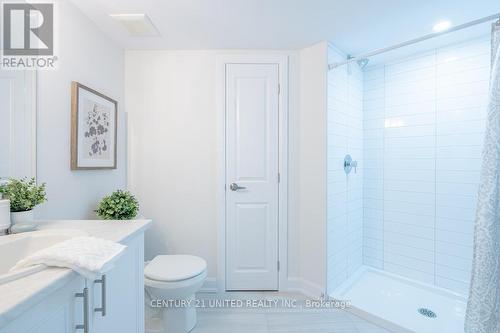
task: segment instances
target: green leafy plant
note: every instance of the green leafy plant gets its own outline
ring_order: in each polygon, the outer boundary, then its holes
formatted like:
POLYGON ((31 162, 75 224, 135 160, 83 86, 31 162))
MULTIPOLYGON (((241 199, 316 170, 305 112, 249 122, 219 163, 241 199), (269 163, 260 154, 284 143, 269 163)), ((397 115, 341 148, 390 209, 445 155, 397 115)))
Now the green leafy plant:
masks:
POLYGON ((137 200, 131 193, 126 191, 118 190, 113 193, 109 196, 104 197, 101 201, 97 210, 95 211, 99 217, 105 220, 124 220, 131 219, 135 218, 138 212, 139 208, 139 204, 137 200))
POLYGON ((37 185, 34 178, 30 179, 24 178, 22 179, 10 179, 7 183, 0 185, 0 191, 6 198, 10 200, 10 208, 11 212, 19 212, 32 210, 36 206, 46 201, 45 183, 37 185))

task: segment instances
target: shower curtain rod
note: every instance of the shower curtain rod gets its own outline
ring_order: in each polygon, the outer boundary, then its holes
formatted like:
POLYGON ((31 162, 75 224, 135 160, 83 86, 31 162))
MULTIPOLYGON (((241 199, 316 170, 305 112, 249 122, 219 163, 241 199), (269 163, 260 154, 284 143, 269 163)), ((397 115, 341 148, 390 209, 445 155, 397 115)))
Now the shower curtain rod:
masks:
POLYGON ((335 68, 349 63, 367 58, 376 55, 397 49, 406 46, 414 44, 430 39, 446 34, 456 31, 464 29, 472 26, 490 21, 498 19, 500 23, 500 13, 495 14, 475 20, 462 24, 452 27, 445 31, 428 34, 414 39, 391 46, 364 53, 357 56, 351 57, 344 61, 328 64, 328 70, 331 70, 335 68))

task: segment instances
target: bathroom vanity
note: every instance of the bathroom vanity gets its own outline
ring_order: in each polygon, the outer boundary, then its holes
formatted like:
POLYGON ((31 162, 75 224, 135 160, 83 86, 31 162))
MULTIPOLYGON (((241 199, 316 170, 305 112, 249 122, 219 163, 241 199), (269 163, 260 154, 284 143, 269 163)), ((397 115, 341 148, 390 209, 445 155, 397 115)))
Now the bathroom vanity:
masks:
MULTIPOLYGON (((0 333, 79 333, 107 333, 111 332, 130 333, 144 333, 144 279, 143 275, 144 255, 144 231, 152 221, 146 220, 135 220, 133 221, 49 221, 40 223, 40 229, 50 235, 52 230, 55 233, 70 229, 77 230, 88 235, 119 242, 128 247, 115 264, 113 268, 95 280, 88 280, 67 268, 48 268, 35 270, 24 276, 12 277, 2 280, 0 275, 0 333)), ((8 243, 0 238, 0 247, 8 243)), ((18 251, 23 249, 18 244, 18 251)), ((33 245, 27 244, 26 249, 33 245)))

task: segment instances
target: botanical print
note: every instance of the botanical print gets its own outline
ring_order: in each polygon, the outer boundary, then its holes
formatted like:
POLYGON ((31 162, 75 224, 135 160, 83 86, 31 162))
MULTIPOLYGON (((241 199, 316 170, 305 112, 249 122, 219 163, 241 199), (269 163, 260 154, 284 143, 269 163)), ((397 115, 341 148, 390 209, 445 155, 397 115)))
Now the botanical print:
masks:
POLYGON ((110 147, 111 142, 110 135, 111 134, 110 123, 111 114, 112 110, 110 108, 88 99, 84 99, 84 122, 85 128, 82 129, 84 137, 83 148, 84 146, 84 152, 89 158, 98 159, 109 159, 111 150, 110 147))
POLYGON ((71 170, 78 170, 107 169, 116 169, 116 146, 117 124, 117 102, 110 98, 90 88, 84 86, 76 82, 72 82, 72 114, 71 137, 71 170))

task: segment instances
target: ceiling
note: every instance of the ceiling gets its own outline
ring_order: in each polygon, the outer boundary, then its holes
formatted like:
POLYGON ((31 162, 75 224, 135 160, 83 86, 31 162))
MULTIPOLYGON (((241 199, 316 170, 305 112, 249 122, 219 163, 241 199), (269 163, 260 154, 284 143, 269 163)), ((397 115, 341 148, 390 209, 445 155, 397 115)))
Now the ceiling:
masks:
POLYGON ((386 46, 432 32, 432 26, 438 21, 446 19, 458 24, 500 12, 500 2, 496 0, 70 0, 79 8, 107 34, 126 49, 292 49, 302 48, 323 40, 329 40, 342 50, 349 53, 355 54, 386 46), (131 37, 122 26, 110 18, 108 14, 123 14, 126 13, 146 13, 162 35, 158 37, 131 37))

